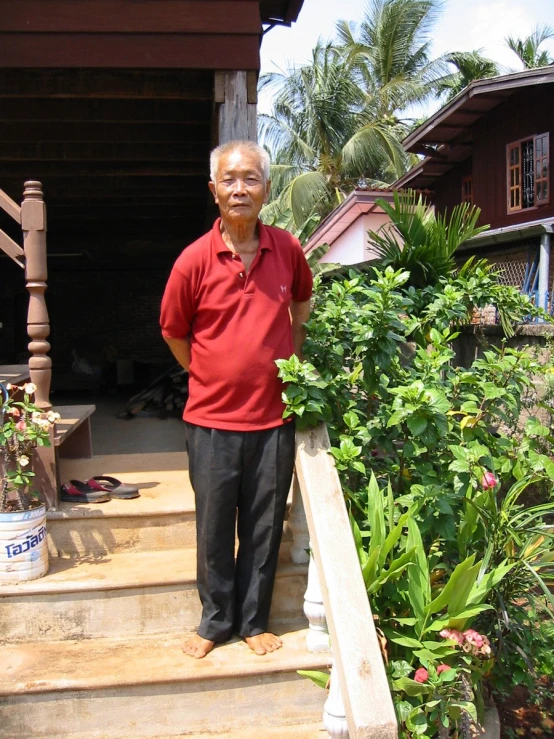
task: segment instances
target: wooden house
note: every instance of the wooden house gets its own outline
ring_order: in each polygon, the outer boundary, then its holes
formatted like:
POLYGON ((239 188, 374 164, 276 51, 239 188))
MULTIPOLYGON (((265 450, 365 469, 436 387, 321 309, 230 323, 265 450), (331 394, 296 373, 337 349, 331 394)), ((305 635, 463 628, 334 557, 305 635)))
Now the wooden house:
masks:
POLYGON ((398 188, 414 188, 429 192, 439 213, 448 212, 459 202, 471 202, 481 209, 480 223, 489 225, 491 229, 466 243, 460 250, 464 257, 474 254, 485 256, 498 265, 505 281, 531 294, 539 305, 552 310, 550 294, 554 273, 550 252, 554 227, 554 202, 550 162, 552 142, 554 138, 554 66, 550 66, 474 82, 408 136, 404 142, 405 150, 424 156, 421 162, 395 183, 398 188))

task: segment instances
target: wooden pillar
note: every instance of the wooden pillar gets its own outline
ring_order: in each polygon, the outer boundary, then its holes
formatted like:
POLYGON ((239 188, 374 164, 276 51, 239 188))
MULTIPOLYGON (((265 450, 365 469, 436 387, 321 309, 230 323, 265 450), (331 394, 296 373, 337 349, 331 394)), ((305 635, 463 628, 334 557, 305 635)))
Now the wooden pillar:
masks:
POLYGON ((215 103, 219 105, 218 116, 218 145, 237 139, 257 141, 257 72, 237 71, 216 71, 215 76, 215 103))
POLYGON ((46 230, 46 213, 41 182, 26 181, 21 212, 21 223, 24 235, 24 248, 26 263, 26 276, 27 288, 30 296, 28 315, 28 334, 31 340, 28 346, 31 356, 29 360, 30 378, 36 386, 35 403, 44 410, 50 410, 52 406, 49 399, 51 379, 51 359, 47 355, 51 347, 47 339, 50 332, 49 318, 44 295, 47 285, 46 230))
MULTIPOLYGON (((21 223, 23 232, 26 269, 26 282, 29 295, 28 325, 27 329, 30 340, 28 347, 30 354, 29 367, 31 382, 36 384, 35 403, 46 412, 52 408, 49 397, 51 381, 52 363, 48 353, 51 347, 47 339, 50 333, 49 319, 44 294, 47 287, 46 212, 41 183, 36 181, 26 181, 21 209, 21 223)), ((36 485, 49 507, 57 507, 57 488, 55 464, 55 452, 51 430, 51 447, 37 447, 33 460, 36 485)))

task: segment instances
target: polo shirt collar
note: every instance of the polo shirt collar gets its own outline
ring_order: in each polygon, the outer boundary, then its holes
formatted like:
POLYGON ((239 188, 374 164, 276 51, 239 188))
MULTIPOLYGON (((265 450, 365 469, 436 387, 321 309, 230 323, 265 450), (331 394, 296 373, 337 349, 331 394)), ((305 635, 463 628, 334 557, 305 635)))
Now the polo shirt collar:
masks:
MULTIPOLYGON (((221 218, 217 218, 212 229, 212 247, 215 254, 224 253, 232 253, 223 240, 222 235, 220 230, 221 218)), ((259 249, 263 251, 272 251, 272 242, 270 234, 268 230, 262 222, 258 219, 257 224, 260 242, 259 249)))

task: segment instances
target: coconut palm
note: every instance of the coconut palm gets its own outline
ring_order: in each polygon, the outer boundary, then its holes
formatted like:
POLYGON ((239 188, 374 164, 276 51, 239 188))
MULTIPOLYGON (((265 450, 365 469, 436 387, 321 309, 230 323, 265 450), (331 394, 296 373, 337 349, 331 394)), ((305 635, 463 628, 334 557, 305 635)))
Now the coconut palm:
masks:
POLYGON ((277 212, 291 211, 293 220, 292 227, 298 227, 314 211, 324 214, 341 201, 361 177, 381 182, 387 176, 393 181, 406 170, 407 157, 400 144, 405 129, 400 123, 379 118, 366 93, 358 84, 353 73, 353 64, 338 47, 318 43, 313 52, 312 63, 292 70, 287 74, 265 75, 261 83, 276 90, 272 114, 259 116, 261 138, 271 151, 275 163, 272 169, 273 200, 261 215, 271 221, 277 212))
POLYGON ((554 60, 546 50, 541 51, 539 47, 547 40, 554 37, 554 29, 547 25, 537 25, 531 34, 523 39, 510 36, 505 39, 507 45, 519 58, 525 69, 531 69, 552 64, 554 60))
POLYGON ((353 66, 357 80, 371 102, 374 113, 381 119, 394 117, 408 106, 425 101, 434 91, 434 83, 447 71, 443 61, 430 59, 430 31, 438 16, 441 3, 437 0, 373 0, 366 8, 365 16, 361 23, 339 21, 337 25, 338 40, 353 66))
POLYGON ((499 75, 501 72, 499 65, 492 60, 482 55, 482 49, 473 51, 465 52, 454 52, 447 54, 443 57, 446 62, 454 67, 455 71, 442 77, 437 84, 437 92, 441 93, 446 92, 448 101, 465 89, 472 82, 482 79, 488 78, 499 75))

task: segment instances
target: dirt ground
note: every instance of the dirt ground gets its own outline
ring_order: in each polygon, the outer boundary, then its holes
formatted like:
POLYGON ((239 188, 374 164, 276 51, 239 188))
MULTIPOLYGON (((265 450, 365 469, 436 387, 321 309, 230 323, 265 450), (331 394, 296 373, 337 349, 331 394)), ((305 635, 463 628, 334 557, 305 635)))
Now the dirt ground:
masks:
POLYGON ((544 680, 544 687, 545 698, 540 709, 531 702, 527 689, 520 687, 516 688, 506 700, 502 701, 495 699, 499 713, 502 730, 501 735, 502 739, 513 739, 520 737, 527 739, 543 739, 554 737, 554 682, 544 680))

